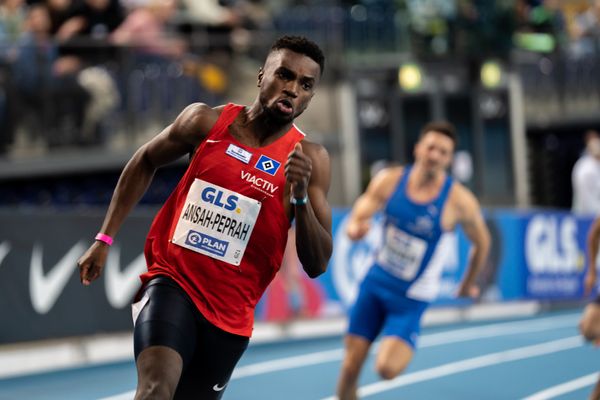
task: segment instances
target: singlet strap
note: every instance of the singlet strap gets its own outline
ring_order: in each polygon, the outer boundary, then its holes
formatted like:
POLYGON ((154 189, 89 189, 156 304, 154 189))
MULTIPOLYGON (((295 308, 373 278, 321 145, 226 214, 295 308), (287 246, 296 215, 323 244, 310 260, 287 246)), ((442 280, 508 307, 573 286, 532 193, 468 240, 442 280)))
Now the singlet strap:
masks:
POLYGON ((451 188, 454 181, 452 177, 448 174, 447 176, 441 191, 439 195, 435 201, 433 202, 440 210, 448 198, 448 196, 451 188))
POLYGON ((242 110, 244 106, 232 103, 226 104, 219 117, 209 132, 206 138, 210 138, 222 134, 227 131, 226 129, 235 119, 242 110))
POLYGON ((412 164, 409 164, 404 167, 404 170, 401 177, 396 190, 401 192, 402 193, 407 193, 406 189, 412 168, 412 164))

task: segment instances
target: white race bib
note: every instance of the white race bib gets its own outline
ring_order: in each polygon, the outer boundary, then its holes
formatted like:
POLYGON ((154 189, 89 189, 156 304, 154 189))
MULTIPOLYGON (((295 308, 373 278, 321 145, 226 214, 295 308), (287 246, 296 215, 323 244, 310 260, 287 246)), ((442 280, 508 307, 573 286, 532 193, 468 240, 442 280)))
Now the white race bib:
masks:
POLYGON ((413 280, 418 272, 427 248, 427 242, 420 238, 411 235, 399 229, 393 225, 387 225, 385 232, 385 236, 384 245, 378 255, 377 261, 384 268, 395 276, 404 280, 413 280))
POLYGON ((178 220, 172 240, 173 243, 188 249, 237 266, 240 264, 261 208, 261 202, 232 191, 196 178, 190 189, 178 220))

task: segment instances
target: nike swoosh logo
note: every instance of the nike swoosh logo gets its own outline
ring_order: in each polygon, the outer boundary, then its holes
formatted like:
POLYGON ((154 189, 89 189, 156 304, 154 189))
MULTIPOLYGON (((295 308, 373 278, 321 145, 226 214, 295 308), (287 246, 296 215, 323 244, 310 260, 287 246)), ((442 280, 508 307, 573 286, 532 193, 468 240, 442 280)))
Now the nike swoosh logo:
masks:
POLYGON ((104 275, 105 273, 105 288, 107 298, 112 307, 119 309, 124 307, 130 305, 135 293, 139 290, 141 283, 139 275, 145 272, 147 268, 145 258, 143 253, 137 257, 122 271, 120 267, 120 248, 114 245, 108 255, 104 275))
POLYGON ((0 266, 4 260, 4 259, 10 251, 11 250, 11 246, 9 242, 2 242, 4 243, 0 244, 0 266))
POLYGON ((213 387, 213 390, 218 392, 223 390, 227 384, 222 385, 224 386, 219 386, 219 384, 215 384, 213 387))
POLYGON ((31 299, 34 310, 40 314, 46 314, 52 308, 68 282, 73 272, 77 267, 77 260, 86 249, 86 244, 82 241, 78 241, 68 252, 46 275, 43 271, 43 250, 41 245, 36 243, 33 249, 30 266, 29 286, 31 299))

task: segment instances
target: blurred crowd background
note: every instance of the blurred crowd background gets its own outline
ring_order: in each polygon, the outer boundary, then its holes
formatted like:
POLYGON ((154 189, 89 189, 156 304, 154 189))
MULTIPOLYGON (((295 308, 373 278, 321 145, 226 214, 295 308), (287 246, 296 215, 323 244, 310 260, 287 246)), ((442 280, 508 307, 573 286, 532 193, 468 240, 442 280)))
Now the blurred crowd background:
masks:
MULTIPOLYGON (((344 207, 354 200, 374 170, 389 162, 409 162, 420 127, 430 119, 448 119, 458 127, 460 142, 453 173, 475 191, 485 206, 525 206, 567 208, 572 206, 571 170, 584 150, 584 133, 600 127, 600 72, 598 64, 600 37, 600 0, 334 0, 318 1, 280 0, 0 0, 0 206, 84 207, 107 204, 124 162, 139 145, 162 130, 189 103, 199 101, 215 106, 230 101, 249 104, 256 94, 256 76, 272 41, 282 34, 304 34, 320 44, 327 56, 323 85, 299 125, 314 140, 325 144, 333 158, 334 177, 331 203, 344 207)), ((161 171, 142 203, 161 205, 185 167, 185 160, 161 171)))

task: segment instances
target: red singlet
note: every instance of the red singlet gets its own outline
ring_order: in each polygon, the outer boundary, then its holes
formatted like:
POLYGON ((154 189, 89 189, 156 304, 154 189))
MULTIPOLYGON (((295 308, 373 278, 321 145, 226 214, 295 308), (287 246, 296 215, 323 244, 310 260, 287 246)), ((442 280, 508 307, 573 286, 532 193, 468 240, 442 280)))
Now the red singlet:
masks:
POLYGON ((240 143, 228 131, 229 126, 244 107, 228 103, 207 136, 198 148, 185 174, 155 218, 149 232, 145 247, 148 272, 140 276, 143 283, 158 275, 170 276, 186 291, 205 318, 221 329, 238 335, 251 336, 256 304, 280 267, 290 224, 284 208, 283 200, 285 185, 284 167, 288 155, 305 135, 294 126, 275 142, 261 148, 253 148, 240 143))

